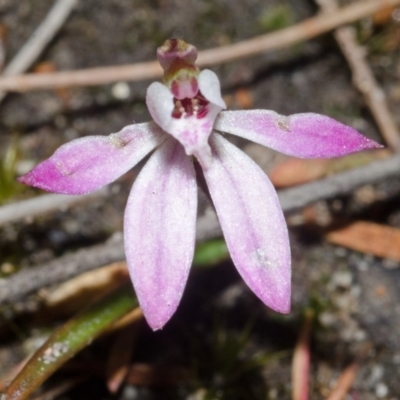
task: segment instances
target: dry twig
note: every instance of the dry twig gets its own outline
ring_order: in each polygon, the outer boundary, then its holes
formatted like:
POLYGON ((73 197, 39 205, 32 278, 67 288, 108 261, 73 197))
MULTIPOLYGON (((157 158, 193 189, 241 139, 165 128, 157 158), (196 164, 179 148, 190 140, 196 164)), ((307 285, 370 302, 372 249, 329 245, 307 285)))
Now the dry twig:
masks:
POLYGON ((356 377, 359 368, 358 364, 354 362, 347 367, 340 376, 338 381, 335 387, 327 398, 326 400, 343 400, 351 388, 356 377))
POLYGON ((5 44, 6 30, 4 26, 0 24, 0 73, 3 69, 6 57, 6 48, 5 44))
POLYGON ((144 318, 142 311, 140 307, 137 307, 131 311, 119 320, 114 323, 105 333, 105 334, 110 333, 112 333, 126 327, 131 324, 136 323, 144 318))
POLYGON ((64 210, 76 204, 104 196, 109 191, 105 188, 89 194, 80 196, 52 194, 48 194, 40 196, 34 198, 13 203, 0 207, 0 226, 12 222, 25 219, 30 219, 35 216, 45 213, 56 211, 64 210))
POLYGON ((104 266, 81 274, 57 286, 57 289, 53 290, 44 291, 40 293, 47 312, 53 315, 70 315, 79 312, 87 303, 88 298, 95 298, 117 289, 127 282, 129 282, 129 275, 125 261, 121 261, 104 266))
MULTIPOLYGON (((353 81, 358 90, 363 94, 366 102, 386 142, 393 151, 400 152, 400 133, 389 110, 385 94, 374 77, 373 73, 365 58, 365 49, 360 46, 356 39, 356 32, 355 28, 348 26, 335 29, 334 36, 344 55, 348 62, 353 74, 353 81)), ((337 0, 315 0, 322 10, 325 15, 330 15, 338 9, 337 0)))
POLYGON ((313 317, 313 312, 309 310, 305 313, 303 325, 296 345, 294 351, 292 362, 292 400, 308 400, 309 396, 309 376, 311 352, 310 349, 310 340, 313 317))
POLYGON ((293 211, 319 200, 323 200, 349 194, 357 188, 363 185, 379 182, 387 178, 400 176, 400 156, 397 155, 381 161, 377 161, 362 167, 347 171, 327 178, 322 180, 313 182, 289 189, 282 190, 278 192, 281 205, 285 212, 293 211))
MULTIPOLYGON (((313 202, 330 198, 340 195, 347 195, 356 188, 365 184, 372 183, 390 177, 400 175, 400 156, 395 156, 390 158, 372 163, 366 166, 335 175, 328 178, 292 188, 279 191, 279 198, 284 211, 289 212, 303 207, 313 202)), ((0 207, 0 226, 4 224, 35 217, 42 214, 66 209, 78 203, 104 196, 108 193, 107 187, 91 194, 79 196, 48 194, 0 207)), ((200 242, 221 234, 220 229, 214 212, 210 208, 204 216, 198 219, 197 226, 197 238, 200 242)))
POLYGON ((130 369, 130 363, 137 339, 139 331, 138 326, 132 327, 131 325, 120 330, 116 334, 110 349, 106 366, 106 381, 109 392, 114 394, 118 392, 127 376, 130 369))
MULTIPOLYGON (((322 14, 306 20, 288 28, 275 32, 263 35, 231 45, 220 47, 199 52, 198 66, 215 65, 286 47, 302 41, 308 40, 343 25, 348 24, 377 12, 386 7, 400 5, 400 0, 369 0, 362 1, 328 14, 322 14)), ((64 87, 97 85, 106 84, 118 81, 134 81, 157 78, 163 74, 158 62, 152 61, 127 65, 86 69, 77 71, 42 74, 30 74, 12 77, 0 78, 0 90, 9 91, 23 91, 64 87)))
POLYGON ((189 369, 185 367, 177 365, 148 364, 142 363, 133 363, 131 366, 127 379, 127 383, 134 385, 156 386, 175 385, 180 385, 189 381, 192 377, 189 369))
MULTIPOLYGON (((114 262, 125 260, 122 235, 118 235, 105 243, 80 250, 74 253, 66 255, 41 266, 24 270, 6 279, 0 280, 0 304, 8 302, 14 302, 43 287, 62 282, 86 271, 114 262)), ((342 173, 325 179, 289 189, 279 191, 279 198, 284 212, 290 212, 303 207, 313 202, 351 193, 355 189, 363 185, 378 182, 388 178, 400 176, 400 154, 384 160, 375 162, 363 167, 342 173)), ((198 220, 196 237, 199 242, 220 236, 221 232, 215 213, 211 210, 198 220)))
POLYGON ((83 272, 124 259, 124 253, 122 237, 116 236, 105 243, 87 248, 82 249, 54 260, 43 265, 32 269, 26 269, 12 276, 11 278, 0 280, 0 303, 11 302, 37 290, 42 287, 61 282, 73 277, 83 272))
MULTIPOLYGON (((42 23, 31 36, 30 38, 11 61, 4 69, 2 73, 5 77, 10 76, 18 75, 28 70, 39 57, 56 34, 64 24, 76 4, 76 0, 58 0, 51 9, 42 23)), ((0 93, 0 102, 4 97, 6 93, 0 93)))

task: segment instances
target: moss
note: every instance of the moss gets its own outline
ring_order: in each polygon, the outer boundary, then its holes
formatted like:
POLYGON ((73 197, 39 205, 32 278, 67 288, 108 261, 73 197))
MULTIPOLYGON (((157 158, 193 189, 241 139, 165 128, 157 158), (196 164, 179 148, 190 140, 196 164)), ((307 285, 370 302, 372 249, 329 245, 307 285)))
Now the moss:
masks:
POLYGON ((14 136, 11 141, 4 154, 0 160, 0 204, 3 203, 11 198, 21 190, 21 186, 16 180, 16 167, 18 159, 18 140, 17 136, 14 136))
POLYGON ((258 24, 262 30, 267 31, 274 31, 282 29, 291 25, 294 23, 294 17, 291 9, 288 5, 281 4, 264 10, 258 19, 258 24))

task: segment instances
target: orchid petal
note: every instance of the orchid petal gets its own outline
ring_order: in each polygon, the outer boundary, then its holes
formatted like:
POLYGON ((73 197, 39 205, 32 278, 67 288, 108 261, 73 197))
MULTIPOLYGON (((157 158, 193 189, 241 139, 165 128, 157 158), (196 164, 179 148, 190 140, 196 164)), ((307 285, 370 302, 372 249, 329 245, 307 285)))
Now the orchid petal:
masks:
POLYGON ((119 132, 106 136, 88 136, 74 140, 58 148, 52 156, 38 165, 31 171, 18 179, 22 183, 37 187, 47 191, 66 194, 81 194, 88 193, 108 184, 115 180, 134 166, 167 137, 163 131, 153 123, 128 125, 119 132))
POLYGON ((215 119, 222 109, 226 107, 220 93, 220 85, 217 77, 211 70, 205 70, 200 73, 198 80, 200 93, 208 101, 206 113, 202 116, 194 114, 190 115, 183 115, 179 118, 173 117, 173 112, 175 108, 174 97, 170 90, 165 86, 156 82, 150 85, 147 91, 146 102, 150 113, 156 123, 165 131, 177 139, 184 147, 187 155, 195 155, 205 170, 208 168, 212 161, 210 148, 208 142, 209 135, 212 131, 215 119))
POLYGON ((146 103, 151 116, 156 123, 165 131, 171 134, 170 130, 173 123, 173 119, 172 114, 175 107, 174 101, 174 97, 171 91, 164 85, 158 82, 153 82, 147 89, 146 99, 146 103))
POLYGON ((336 157, 363 150, 382 147, 377 143, 363 136, 353 129, 329 117, 313 113, 294 114, 286 117, 273 111, 261 110, 250 110, 246 111, 228 111, 220 113, 215 125, 216 130, 236 135, 289 155, 304 158, 336 157))
POLYGON ((193 164, 185 154, 180 144, 171 138, 164 143, 152 156, 143 168, 135 182, 129 197, 125 213, 124 226, 125 250, 130 274, 143 312, 149 324, 154 330, 162 328, 174 313, 180 301, 186 283, 194 252, 197 205, 197 188, 193 164))
POLYGON ((211 140, 211 146, 213 150, 213 162, 211 166, 204 174, 232 259, 242 278, 258 297, 267 305, 278 312, 287 313, 290 308, 290 289, 291 285, 290 258, 290 248, 285 220, 275 190, 267 177, 258 166, 247 156, 220 135, 214 134, 211 140))
POLYGON ((215 106, 219 108, 218 112, 222 110, 222 109, 226 109, 226 104, 223 99, 221 95, 221 91, 220 84, 218 77, 213 71, 205 69, 200 74, 198 79, 199 89, 201 93, 206 99, 208 101, 215 106))

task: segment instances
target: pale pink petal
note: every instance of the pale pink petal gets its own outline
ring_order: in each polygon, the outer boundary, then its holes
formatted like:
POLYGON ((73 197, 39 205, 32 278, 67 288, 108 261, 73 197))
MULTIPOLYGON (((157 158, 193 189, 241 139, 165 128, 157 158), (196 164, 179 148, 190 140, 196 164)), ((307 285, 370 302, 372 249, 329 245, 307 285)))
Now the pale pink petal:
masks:
POLYGON ((218 134, 214 134, 210 140, 213 153, 213 162, 210 168, 204 172, 207 183, 233 262, 246 283, 253 291, 266 305, 279 312, 285 313, 289 312, 290 306, 291 275, 290 264, 290 249, 286 224, 276 193, 270 181, 262 171, 249 157, 218 134))
POLYGON ((175 106, 174 101, 174 97, 169 88, 162 84, 158 82, 154 82, 147 88, 146 99, 146 103, 151 116, 156 123, 165 131, 171 134, 170 129, 173 123, 173 119, 172 114, 174 110, 175 106))
POLYGON ((18 179, 22 183, 43 189, 51 192, 76 195, 91 192, 115 180, 134 166, 167 137, 160 128, 153 123, 128 125, 120 132, 106 136, 88 136, 74 140, 58 148, 52 156, 38 165, 31 171, 18 179))
POLYGON ((190 159, 186 156, 182 147, 178 142, 171 138, 164 143, 151 157, 140 173, 133 186, 125 212, 124 227, 125 249, 129 270, 140 305, 149 324, 154 330, 162 328, 174 313, 180 301, 186 283, 194 252, 196 215, 197 209, 197 188, 194 168, 190 159))
POLYGON ((200 92, 208 102, 205 110, 198 115, 194 114, 183 115, 179 118, 172 117, 175 107, 174 98, 170 90, 165 86, 156 82, 150 85, 147 91, 146 102, 150 113, 156 123, 165 131, 177 139, 184 147, 187 155, 195 155, 205 170, 208 168, 212 160, 208 140, 209 136, 212 131, 215 119, 220 111, 226 107, 220 93, 220 85, 217 76, 211 71, 205 70, 200 73, 198 80, 200 92))
POLYGON ((221 95, 221 91, 220 84, 218 77, 213 71, 205 69, 200 74, 198 79, 199 89, 201 93, 206 99, 208 101, 214 106, 218 107, 218 112, 221 110, 226 108, 226 105, 221 95))
POLYGON ((355 130, 329 117, 313 113, 294 114, 287 117, 272 111, 262 110, 250 110, 246 111, 229 111, 221 113, 214 126, 217 130, 239 136, 271 148, 280 152, 293 156, 304 158, 335 157, 366 149, 378 148, 382 146, 360 134, 355 130))

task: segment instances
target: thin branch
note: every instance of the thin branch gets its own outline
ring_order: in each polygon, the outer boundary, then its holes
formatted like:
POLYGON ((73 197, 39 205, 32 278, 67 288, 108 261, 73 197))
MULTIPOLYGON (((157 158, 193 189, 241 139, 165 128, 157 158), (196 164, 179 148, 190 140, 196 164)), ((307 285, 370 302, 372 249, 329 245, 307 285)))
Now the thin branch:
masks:
POLYGON ((112 238, 105 243, 87 248, 81 249, 71 254, 66 255, 38 267, 26 269, 18 273, 7 279, 0 280, 0 304, 17 300, 43 287, 64 281, 86 271, 124 259, 124 253, 122 237, 119 235, 112 238))
POLYGON ((359 367, 359 363, 354 362, 348 366, 342 373, 339 378, 335 386, 332 391, 326 399, 327 400, 343 400, 351 388, 356 378, 359 367))
MULTIPOLYGON (((393 151, 400 152, 400 133, 391 114, 387 103, 385 94, 374 77, 373 73, 365 58, 366 54, 365 49, 360 46, 357 41, 355 28, 348 26, 335 29, 334 36, 337 42, 349 64, 353 74, 353 82, 356 87, 364 96, 366 102, 386 142, 393 151)), ((330 15, 339 8, 336 0, 315 0, 325 14, 330 15)))
POLYGON ((364 185, 376 183, 389 178, 400 176, 400 154, 384 160, 374 162, 365 166, 334 175, 322 180, 313 182, 296 187, 278 191, 279 198, 282 208, 286 212, 290 212, 304 207, 307 205, 320 200, 324 200, 340 196, 349 195, 357 188, 364 185))
POLYGON ((311 360, 310 340, 313 318, 314 318, 313 311, 307 310, 304 317, 304 321, 294 351, 292 361, 292 400, 309 400, 309 376, 311 360))
POLYGON ((108 193, 108 189, 102 189, 95 192, 81 196, 77 196, 53 194, 42 195, 34 198, 10 204, 0 207, 0 226, 12 222, 34 217, 41 214, 55 211, 64 210, 76 204, 97 198, 103 196, 108 193))
MULTIPOLYGON (((375 13, 382 9, 387 7, 400 5, 400 0, 368 0, 358 2, 331 13, 319 15, 282 30, 260 36, 234 44, 207 50, 200 52, 198 62, 199 66, 208 66, 220 64, 274 50, 286 47, 293 44, 313 38, 345 24, 349 24, 375 13)), ((0 90, 9 91, 25 91, 39 89, 46 89, 62 87, 100 85, 120 81, 134 81, 157 78, 163 73, 157 61, 152 61, 128 65, 94 68, 75 71, 43 74, 30 74, 12 77, 0 78, 0 90)))
MULTIPOLYGON (((287 213, 303 207, 313 202, 351 193, 357 187, 390 177, 400 175, 400 157, 395 156, 388 159, 372 163, 364 167, 352 170, 318 181, 292 188, 281 190, 278 193, 282 208, 287 213)), ((56 211, 65 210, 77 204, 102 197, 110 192, 105 188, 89 194, 80 196, 48 194, 10 204, 0 207, 0 226, 26 219, 32 219, 39 215, 56 211)), ((211 208, 206 211, 204 216, 197 221, 197 241, 203 241, 213 237, 217 237, 221 232, 214 212, 211 208)))
POLYGON ((387 7, 400 5, 400 0, 363 0, 337 10, 328 14, 321 14, 303 21, 290 27, 271 33, 265 34, 249 40, 244 41, 231 45, 204 51, 199 53, 199 63, 201 66, 206 65, 213 65, 231 61, 236 59, 243 58, 269 51, 284 48, 290 45, 313 38, 330 31, 342 25, 350 24, 361 19, 369 16, 387 7))
MULTIPOLYGON (((47 46, 64 24, 72 11, 76 4, 76 0, 58 0, 51 9, 44 20, 17 54, 12 60, 4 69, 2 73, 3 76, 12 76, 21 74, 28 70, 39 57, 47 46)), ((6 93, 0 93, 0 102, 4 97, 6 93)))
MULTIPOLYGON (((15 302, 45 286, 62 282, 83 272, 114 262, 125 260, 122 235, 118 235, 105 243, 80 250, 74 253, 66 255, 41 266, 25 269, 9 278, 0 280, 0 304, 15 302)), ((388 178, 400 176, 400 154, 388 159, 372 163, 366 166, 342 173, 325 179, 289 189, 282 190, 278 194, 284 212, 291 212, 317 201, 350 194, 356 188, 366 184, 376 183, 388 178)), ((211 209, 204 215, 198 219, 196 236, 198 241, 202 241, 221 236, 222 233, 215 214, 211 209)))
POLYGON ((0 74, 3 69, 6 57, 6 48, 5 43, 6 31, 4 26, 2 25, 0 25, 0 74))
POLYGON ((64 24, 76 4, 76 0, 58 0, 49 12, 44 20, 9 64, 4 68, 3 75, 16 75, 28 70, 31 66, 38 58, 49 43, 64 24))

